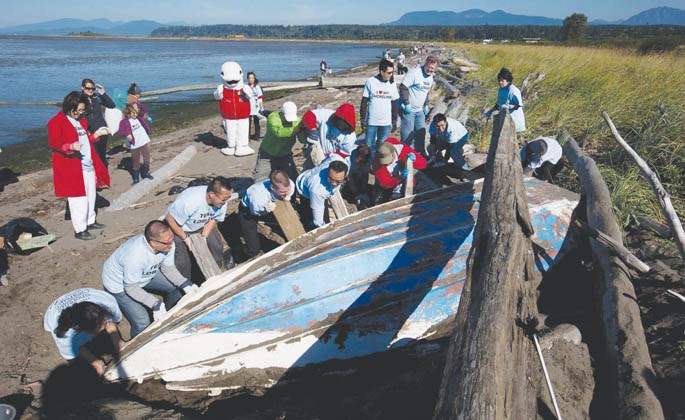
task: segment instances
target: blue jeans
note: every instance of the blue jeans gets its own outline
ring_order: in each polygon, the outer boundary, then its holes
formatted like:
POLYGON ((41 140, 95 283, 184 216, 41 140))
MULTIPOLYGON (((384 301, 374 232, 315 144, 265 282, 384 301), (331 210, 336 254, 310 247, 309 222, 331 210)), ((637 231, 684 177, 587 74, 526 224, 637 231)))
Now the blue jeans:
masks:
POLYGON ((375 153, 377 148, 384 140, 388 138, 391 130, 392 125, 382 126, 378 126, 370 125, 367 126, 366 137, 365 136, 366 143, 370 148, 372 152, 372 157, 375 153))
POLYGON ((401 138, 402 142, 411 147, 413 147, 415 151, 425 157, 426 155, 425 145, 426 127, 425 115, 422 110, 408 114, 404 114, 401 119, 401 138))
MULTIPOLYGON (((132 298, 124 291, 120 293, 112 293, 118 304, 124 316, 129 322, 131 326, 131 338, 133 338, 145 329, 151 322, 150 314, 148 308, 132 298)), ((172 308, 178 301, 181 297, 181 291, 170 282, 166 278, 160 271, 152 278, 152 281, 142 288, 147 291, 151 290, 163 293, 165 296, 165 305, 167 309, 172 308)))

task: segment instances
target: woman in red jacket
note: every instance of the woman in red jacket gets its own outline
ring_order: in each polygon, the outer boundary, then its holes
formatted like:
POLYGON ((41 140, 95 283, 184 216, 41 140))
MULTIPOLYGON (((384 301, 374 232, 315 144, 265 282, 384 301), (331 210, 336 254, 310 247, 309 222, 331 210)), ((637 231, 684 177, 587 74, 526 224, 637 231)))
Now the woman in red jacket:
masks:
POLYGON ((48 132, 49 146, 52 151, 52 158, 55 194, 59 197, 67 197, 76 239, 89 240, 96 238, 87 229, 101 229, 105 226, 96 222, 95 215, 96 187, 109 186, 109 176, 107 170, 93 147, 93 143, 98 141, 100 136, 109 134, 109 130, 104 126, 90 135, 87 130, 87 121, 81 118, 86 108, 85 103, 78 92, 71 92, 64 99, 62 105, 62 111, 57 113, 48 123, 48 132))

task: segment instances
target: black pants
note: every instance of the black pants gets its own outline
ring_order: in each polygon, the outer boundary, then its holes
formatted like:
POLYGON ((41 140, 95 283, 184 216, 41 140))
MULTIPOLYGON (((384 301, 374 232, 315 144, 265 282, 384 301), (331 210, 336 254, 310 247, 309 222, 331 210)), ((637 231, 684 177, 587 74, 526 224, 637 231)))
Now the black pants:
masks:
POLYGON ((251 115, 249 119, 251 125, 255 126, 254 127, 254 139, 259 139, 260 137, 260 123, 259 116, 257 115, 251 115))
POLYGON ((93 146, 98 156, 106 168, 108 168, 108 161, 106 155, 109 136, 108 135, 104 135, 99 137, 99 141, 93 143, 93 146))
POLYGON ((247 257, 251 258, 255 256, 259 253, 261 247, 260 245, 260 241, 257 229, 257 224, 259 217, 250 213, 248 208, 244 207, 242 203, 239 206, 239 218, 242 234, 245 240, 245 244, 244 251, 247 257))
POLYGON ((552 183, 554 183, 556 175, 563 169, 563 164, 562 160, 559 160, 556 165, 549 162, 544 162, 541 167, 534 170, 532 174, 535 178, 552 183))

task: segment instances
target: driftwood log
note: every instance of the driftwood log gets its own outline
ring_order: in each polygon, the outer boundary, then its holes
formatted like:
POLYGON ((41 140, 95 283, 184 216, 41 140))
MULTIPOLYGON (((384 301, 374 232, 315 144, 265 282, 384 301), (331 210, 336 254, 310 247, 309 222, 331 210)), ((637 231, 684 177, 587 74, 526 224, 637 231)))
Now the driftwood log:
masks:
MULTIPOLYGON (((640 311, 632 284, 629 279, 627 268, 617 257, 611 255, 608 249, 596 240, 591 238, 590 245, 594 262, 602 271, 602 282, 598 286, 599 301, 604 345, 609 366, 607 368, 609 376, 607 388, 613 391, 612 400, 617 419, 663 419, 663 411, 654 391, 654 374, 640 317, 640 311)), ((566 132, 562 132, 558 137, 563 146, 564 155, 569 161, 579 176, 587 202, 586 220, 589 226, 608 235, 618 243, 622 243, 622 237, 614 216, 609 191, 594 161, 582 153, 577 143, 566 132)))
POLYGON ((675 241, 678 247, 682 259, 685 261, 685 232, 668 194, 660 182, 657 175, 651 169, 647 163, 643 160, 621 136, 607 113, 602 112, 603 117, 609 126, 612 133, 616 141, 621 145, 637 164, 641 171, 644 177, 650 184, 656 196, 663 214, 671 229, 675 241))
POLYGON ((513 121, 507 112, 496 118, 488 157, 480 207, 473 237, 473 246, 468 257, 466 279, 457 315, 455 329, 451 338, 438 401, 434 415, 434 419, 529 419, 537 416, 536 398, 540 381, 540 370, 534 347, 517 321, 529 319, 537 315, 536 292, 540 276, 534 269, 534 261, 530 236, 533 232, 527 204, 513 121))
POLYGON ((407 159, 406 162, 408 173, 407 177, 405 181, 405 197, 414 195, 414 171, 413 162, 411 159, 407 159))

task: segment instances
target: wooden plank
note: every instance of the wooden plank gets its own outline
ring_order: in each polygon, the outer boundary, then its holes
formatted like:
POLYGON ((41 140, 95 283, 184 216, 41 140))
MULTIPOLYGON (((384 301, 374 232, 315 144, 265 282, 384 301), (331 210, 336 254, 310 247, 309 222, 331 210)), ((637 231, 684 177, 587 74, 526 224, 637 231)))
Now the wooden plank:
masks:
POLYGON ((333 195, 329 200, 330 203, 336 218, 336 219, 340 219, 349 215, 348 210, 347 212, 347 207, 340 193, 340 191, 336 191, 333 195))
POLYGON ((194 233, 189 235, 191 240, 192 248, 192 252, 199 267, 205 278, 208 279, 222 273, 222 271, 217 264, 208 248, 206 239, 199 233, 194 233))
POLYGON ((408 173, 407 177, 405 181, 405 197, 408 197, 414 195, 414 172, 413 161, 410 159, 406 159, 406 168, 408 169, 408 173))
POLYGON ((305 234, 305 230, 300 220, 298 215, 292 206, 291 202, 286 200, 278 200, 276 203, 276 207, 273 212, 275 217, 289 242, 300 236, 305 234))

